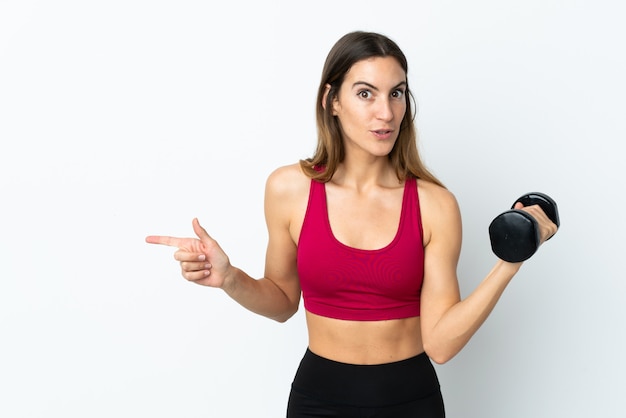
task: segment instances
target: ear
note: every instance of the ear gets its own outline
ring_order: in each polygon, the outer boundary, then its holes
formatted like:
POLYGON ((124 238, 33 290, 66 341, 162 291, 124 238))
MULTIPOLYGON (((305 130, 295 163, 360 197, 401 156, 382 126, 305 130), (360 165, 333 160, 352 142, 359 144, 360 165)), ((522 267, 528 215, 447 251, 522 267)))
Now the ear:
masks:
MULTIPOLYGON (((324 110, 326 110, 326 106, 328 98, 329 93, 330 94, 331 87, 330 83, 325 85, 325 90, 322 98, 322 102, 321 104, 324 110)), ((335 107, 336 99, 335 97, 332 101, 333 105, 332 113, 335 117, 337 114, 335 107)))

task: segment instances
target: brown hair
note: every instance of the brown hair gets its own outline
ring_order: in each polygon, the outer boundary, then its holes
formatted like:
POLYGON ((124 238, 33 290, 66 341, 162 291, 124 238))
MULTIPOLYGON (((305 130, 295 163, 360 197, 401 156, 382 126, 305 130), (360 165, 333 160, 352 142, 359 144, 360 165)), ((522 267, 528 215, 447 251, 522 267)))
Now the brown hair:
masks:
MULTIPOLYGON (((300 165, 307 176, 325 183, 331 179, 339 164, 344 158, 345 153, 339 121, 332 113, 332 102, 337 96, 346 74, 356 62, 373 57, 394 57, 407 74, 408 68, 406 57, 395 42, 383 35, 377 33, 357 31, 345 35, 337 41, 328 54, 323 69, 317 97, 316 110, 318 141, 316 150, 312 158, 301 160, 300 165), (322 102, 328 86, 330 86, 324 106, 322 102)), ((412 95, 407 84, 406 105, 407 110, 401 123, 399 135, 393 148, 388 157, 395 169, 398 179, 402 181, 411 176, 432 182, 443 187, 442 183, 426 168, 420 158, 417 147, 417 136, 414 120, 415 114, 412 95)))

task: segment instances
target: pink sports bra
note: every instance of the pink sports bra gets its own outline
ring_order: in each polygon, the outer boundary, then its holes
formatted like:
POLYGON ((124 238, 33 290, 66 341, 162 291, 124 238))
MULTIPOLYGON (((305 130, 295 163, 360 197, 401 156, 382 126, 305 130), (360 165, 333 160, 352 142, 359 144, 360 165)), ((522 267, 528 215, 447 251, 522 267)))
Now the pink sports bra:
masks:
POLYGON ((297 249, 297 265, 304 302, 305 309, 312 313, 326 317, 346 320, 371 321, 406 318, 420 316, 420 297, 424 267, 424 254, 421 219, 416 180, 410 177, 405 183, 400 221, 395 237, 386 247, 374 250, 352 248, 338 241, 333 235, 328 217, 325 184, 311 179, 309 199, 297 249))

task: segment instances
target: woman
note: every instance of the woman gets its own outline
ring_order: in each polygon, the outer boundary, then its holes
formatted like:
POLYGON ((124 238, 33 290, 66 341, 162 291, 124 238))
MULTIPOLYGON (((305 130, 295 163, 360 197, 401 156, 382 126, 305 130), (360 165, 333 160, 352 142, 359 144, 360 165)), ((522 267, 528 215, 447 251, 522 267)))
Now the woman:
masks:
MULTIPOLYGON (((287 416, 292 418, 322 416, 441 417, 445 415, 439 385, 431 362, 444 363, 457 354, 482 324, 521 264, 499 261, 473 293, 461 301, 456 272, 461 246, 461 219, 456 199, 424 166, 418 155, 405 56, 394 42, 377 33, 355 32, 343 36, 332 48, 325 63, 317 99, 318 146, 313 158, 275 170, 266 182, 265 210, 269 236, 264 277, 256 280, 231 264, 226 254, 194 218, 193 227, 198 239, 149 236, 146 242, 179 247, 175 255, 187 280, 221 289, 247 309, 283 323, 297 311, 302 293, 310 343, 292 384, 287 416)), ((523 207, 538 220, 542 242, 556 232, 556 227, 537 206, 523 207)))

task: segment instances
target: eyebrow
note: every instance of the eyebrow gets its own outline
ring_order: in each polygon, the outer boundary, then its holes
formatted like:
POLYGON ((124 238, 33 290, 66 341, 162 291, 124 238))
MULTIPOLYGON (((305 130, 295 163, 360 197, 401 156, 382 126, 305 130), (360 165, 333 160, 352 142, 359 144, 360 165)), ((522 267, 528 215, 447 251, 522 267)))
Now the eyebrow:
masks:
MULTIPOLYGON (((367 82, 363 81, 355 81, 357 82, 353 83, 353 88, 359 85, 364 85, 374 90, 379 91, 379 89, 375 86, 367 82)), ((402 81, 393 87, 393 89, 395 89, 399 87, 404 86, 406 87, 409 84, 405 81, 402 81)))

